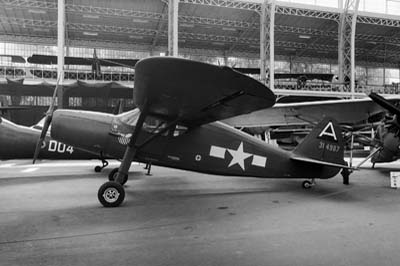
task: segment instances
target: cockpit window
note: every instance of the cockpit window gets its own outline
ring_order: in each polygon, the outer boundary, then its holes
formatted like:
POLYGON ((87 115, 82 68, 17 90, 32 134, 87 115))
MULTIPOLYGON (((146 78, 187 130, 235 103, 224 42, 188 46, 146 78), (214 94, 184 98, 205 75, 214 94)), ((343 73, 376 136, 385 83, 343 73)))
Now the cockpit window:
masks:
MULTIPOLYGON (((160 132, 160 131, 166 127, 166 121, 156 118, 152 116, 147 116, 143 125, 143 129, 148 132, 151 133, 155 134, 160 132)), ((165 136, 167 133, 168 132, 165 132, 165 136)))
POLYGON ((183 134, 187 131, 188 128, 184 126, 180 125, 177 125, 175 128, 173 135, 174 137, 179 136, 183 134))
POLYGON ((130 111, 119 114, 118 117, 122 123, 126 124, 130 126, 135 126, 139 117, 140 113, 140 110, 137 108, 130 111))
MULTIPOLYGON (((147 116, 143 124, 143 130, 152 134, 156 134, 163 130, 168 125, 168 121, 152 116, 147 116)), ((130 126, 136 126, 138 119, 140 115, 140 111, 137 107, 136 109, 123 113, 117 116, 120 121, 124 124, 130 126)), ((166 136, 169 134, 174 137, 180 136, 186 132, 188 128, 184 126, 180 125, 175 125, 177 126, 166 131, 161 135, 166 136)))

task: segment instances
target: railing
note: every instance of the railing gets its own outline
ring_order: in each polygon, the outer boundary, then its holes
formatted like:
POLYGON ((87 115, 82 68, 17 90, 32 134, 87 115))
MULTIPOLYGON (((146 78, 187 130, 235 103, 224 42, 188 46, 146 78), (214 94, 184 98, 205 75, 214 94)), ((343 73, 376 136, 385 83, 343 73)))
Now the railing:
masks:
MULTIPOLYGON (((321 81, 323 82, 308 81, 304 84, 299 84, 295 81, 289 81, 275 80, 274 90, 277 94, 288 95, 310 95, 316 91, 318 95, 329 96, 336 96, 351 97, 350 85, 346 84, 342 84, 334 82, 321 81)), ((103 81, 108 82, 112 81, 132 83, 134 79, 134 73, 130 72, 117 72, 105 71, 99 75, 87 70, 74 70, 70 69, 65 71, 65 80, 72 80, 95 81, 103 81)), ((18 79, 49 80, 47 79, 56 80, 57 78, 57 71, 54 69, 34 68, 28 67, 23 68, 19 67, 0 66, 0 78, 18 79)), ((367 92, 372 91, 381 94, 400 94, 399 84, 381 85, 363 85, 357 84, 355 90, 355 96, 363 96, 367 92)))
MULTIPOLYGON (((315 92, 339 93, 350 94, 351 92, 350 86, 347 84, 343 84, 335 82, 334 83, 328 82, 308 82, 307 84, 301 85, 296 84, 296 82, 285 82, 283 83, 279 81, 275 83, 274 89, 278 91, 310 91, 315 92)), ((364 94, 372 91, 381 94, 400 94, 400 88, 398 83, 393 84, 379 85, 365 85, 357 84, 355 87, 355 94, 364 94)))
MULTIPOLYGON (((74 70, 65 70, 64 79, 68 80, 101 81, 105 81, 132 82, 134 79, 134 73, 130 72, 119 72, 105 71, 100 74, 95 73, 87 70, 74 70)), ((20 78, 37 80, 48 79, 57 80, 57 71, 54 69, 44 69, 27 67, 27 68, 10 67, 6 66, 0 66, 0 78, 17 79, 22 79, 20 78)))

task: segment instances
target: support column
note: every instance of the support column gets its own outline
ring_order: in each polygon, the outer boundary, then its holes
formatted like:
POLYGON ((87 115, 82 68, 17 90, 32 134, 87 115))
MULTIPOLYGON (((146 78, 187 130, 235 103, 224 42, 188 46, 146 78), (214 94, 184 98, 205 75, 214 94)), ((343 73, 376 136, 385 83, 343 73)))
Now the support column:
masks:
POLYGON ((168 55, 170 56, 174 56, 174 57, 178 56, 178 14, 179 0, 169 0, 168 3, 168 55))
POLYGON ((359 0, 346 0, 344 9, 340 16, 339 35, 339 47, 338 51, 339 73, 339 82, 344 83, 350 88, 351 98, 354 98, 355 88, 355 36, 357 17, 359 4, 359 0))
POLYGON ((59 82, 60 86, 59 86, 57 94, 58 102, 58 108, 64 108, 64 101, 63 96, 64 92, 63 88, 64 78, 64 58, 65 36, 65 0, 58 0, 58 12, 57 35, 57 71, 58 75, 62 75, 59 77, 59 82))
POLYGON ((260 29, 260 76, 261 82, 265 84, 269 83, 270 89, 274 90, 274 42, 275 8, 275 0, 264 0, 261 6, 260 29), (267 60, 270 60, 268 65, 267 60))

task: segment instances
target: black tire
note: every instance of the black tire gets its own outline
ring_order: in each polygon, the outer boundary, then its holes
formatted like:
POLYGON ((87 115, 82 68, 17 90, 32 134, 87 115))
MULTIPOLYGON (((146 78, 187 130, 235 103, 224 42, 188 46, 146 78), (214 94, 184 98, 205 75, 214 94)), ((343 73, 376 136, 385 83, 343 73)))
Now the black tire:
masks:
MULTIPOLYGON (((115 179, 117 175, 119 168, 115 168, 109 173, 108 177, 109 181, 115 181, 115 179)), ((127 182, 128 178, 128 175, 125 175, 123 179, 123 182, 120 184, 123 185, 127 182)))
POLYGON ((302 182, 302 187, 305 189, 310 189, 313 185, 311 184, 313 183, 307 180, 302 182))
POLYGON ((118 207, 123 201, 125 196, 125 192, 123 186, 116 182, 110 181, 105 183, 99 188, 98 193, 98 199, 103 206, 106 207, 118 207))
POLYGON ((102 168, 101 166, 96 166, 94 169, 95 172, 101 172, 102 168))

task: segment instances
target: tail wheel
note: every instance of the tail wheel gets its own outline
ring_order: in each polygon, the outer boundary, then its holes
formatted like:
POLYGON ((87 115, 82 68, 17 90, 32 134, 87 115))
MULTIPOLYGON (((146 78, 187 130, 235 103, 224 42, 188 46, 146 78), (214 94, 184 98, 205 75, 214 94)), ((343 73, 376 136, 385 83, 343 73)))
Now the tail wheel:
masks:
MULTIPOLYGON (((109 181, 115 181, 118 173, 119 168, 115 168, 109 173, 108 177, 109 181)), ((123 185, 127 182, 128 178, 128 175, 126 174, 123 179, 121 185, 123 185)))
POLYGON ((313 187, 314 185, 314 183, 310 181, 307 180, 302 182, 302 187, 305 189, 309 189, 313 187))
POLYGON ((103 206, 106 207, 118 207, 123 201, 125 196, 125 192, 123 186, 116 182, 110 181, 105 183, 99 188, 98 193, 98 199, 103 206))

